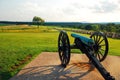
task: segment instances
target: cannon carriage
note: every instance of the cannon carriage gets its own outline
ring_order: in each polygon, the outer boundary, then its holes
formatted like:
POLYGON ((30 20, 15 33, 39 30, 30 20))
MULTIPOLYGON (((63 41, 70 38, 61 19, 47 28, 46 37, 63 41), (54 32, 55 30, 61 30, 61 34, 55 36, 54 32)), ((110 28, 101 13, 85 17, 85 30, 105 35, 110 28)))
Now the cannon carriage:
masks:
POLYGON ((62 66, 65 67, 68 65, 71 57, 71 49, 78 49, 88 57, 90 62, 95 66, 104 78, 106 80, 115 80, 110 74, 102 65, 100 62, 104 61, 107 56, 109 48, 109 46, 107 38, 105 34, 101 32, 94 32, 90 37, 90 38, 79 35, 80 34, 73 33, 70 35, 74 38, 74 42, 71 46, 69 39, 69 37, 65 31, 60 31, 58 38, 58 50, 59 56, 61 63, 62 66))

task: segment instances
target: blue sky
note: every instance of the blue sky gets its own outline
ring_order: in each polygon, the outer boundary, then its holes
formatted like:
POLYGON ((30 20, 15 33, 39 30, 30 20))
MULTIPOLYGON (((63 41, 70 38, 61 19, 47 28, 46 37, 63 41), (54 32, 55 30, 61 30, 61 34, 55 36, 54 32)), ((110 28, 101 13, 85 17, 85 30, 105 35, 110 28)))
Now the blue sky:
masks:
POLYGON ((90 22, 120 22, 120 0, 0 0, 0 21, 4 21, 8 20, 9 21, 31 21, 34 16, 39 16, 45 20, 46 21, 54 21, 58 22, 60 21, 65 22, 63 21, 72 22, 79 22, 83 21, 90 22))

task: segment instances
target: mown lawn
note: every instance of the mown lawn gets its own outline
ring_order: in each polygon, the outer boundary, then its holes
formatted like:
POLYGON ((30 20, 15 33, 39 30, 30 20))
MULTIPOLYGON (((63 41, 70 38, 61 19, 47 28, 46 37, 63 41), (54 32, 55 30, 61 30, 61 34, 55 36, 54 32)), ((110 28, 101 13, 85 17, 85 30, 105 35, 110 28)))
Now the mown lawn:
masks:
POLYGON ((27 28, 23 26, 20 29, 18 25, 17 27, 13 26, 14 27, 4 26, 6 27, 1 27, 3 32, 0 33, 0 80, 2 79, 3 80, 9 80, 7 79, 16 74, 21 68, 22 67, 36 56, 42 52, 43 51, 50 51, 54 52, 57 51, 57 46, 56 42, 57 42, 58 31, 55 30, 51 28, 45 27, 43 27, 43 26, 39 28, 39 29, 33 26, 33 27, 29 26, 27 30, 27 28), (26 28, 24 31, 23 28, 26 28), (9 28, 11 27, 12 29, 9 28), (17 28, 19 29, 16 29, 17 28))
POLYGON ((57 51, 57 43, 56 45, 58 33, 56 32, 51 33, 47 33, 43 32, 45 33, 0 33, 0 74, 5 77, 8 74, 6 73, 11 73, 11 75, 15 73, 16 72, 15 69, 13 69, 11 68, 15 66, 15 63, 16 65, 27 56, 29 55, 34 56, 35 56, 43 51, 57 51), (4 73, 6 74, 3 74, 4 73))
POLYGON ((51 32, 43 33, 45 32, 41 33, 0 33, 0 74, 5 77, 7 78, 8 75, 8 77, 14 75, 14 72, 15 74, 17 70, 20 70, 16 68, 17 69, 11 68, 18 64, 19 66, 19 62, 25 58, 25 57, 29 55, 33 56, 33 57, 37 55, 43 51, 57 51, 57 43, 56 45, 57 40, 56 36, 58 36, 58 33, 56 32, 49 33, 51 32))
MULTIPOLYGON (((55 52, 57 51, 57 40, 59 32, 59 31, 54 30, 52 27, 44 27, 46 26, 41 27, 38 29, 34 27, 28 29, 26 27, 22 26, 22 28, 16 29, 16 26, 14 29, 13 26, 11 31, 9 27, 3 28, 2 29, 3 32, 0 33, 0 80, 6 80, 16 74, 25 64, 29 62, 39 54, 44 51, 55 52), (24 28, 25 28, 27 29, 23 29, 24 28)), ((119 48, 120 40, 118 39, 110 39, 109 37, 109 46, 110 44, 109 54, 114 55, 120 55, 120 46, 119 48)), ((71 32, 68 32, 71 44, 75 40, 70 36, 71 32)), ((79 52, 78 50, 74 50, 75 52, 79 52)), ((89 35, 86 35, 82 34, 82 35, 87 36, 89 35)), ((49 57, 48 55, 47 57, 49 57)))
POLYGON ((114 39, 108 38, 109 44, 109 54, 113 55, 117 55, 120 56, 120 39, 114 39))

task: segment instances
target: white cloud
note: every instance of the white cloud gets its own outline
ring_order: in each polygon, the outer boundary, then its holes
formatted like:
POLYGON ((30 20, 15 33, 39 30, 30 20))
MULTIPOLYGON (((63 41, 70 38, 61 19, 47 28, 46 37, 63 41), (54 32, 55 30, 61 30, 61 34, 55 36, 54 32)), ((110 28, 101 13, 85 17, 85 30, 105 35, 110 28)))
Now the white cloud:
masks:
POLYGON ((119 0, 110 0, 112 1, 108 0, 107 1, 105 0, 98 0, 94 1, 96 0, 92 1, 94 0, 89 0, 89 2, 88 2, 85 0, 86 2, 85 4, 84 2, 82 3, 76 2, 71 5, 75 7, 73 10, 75 14, 76 13, 74 17, 76 17, 76 20, 81 20, 82 18, 82 21, 97 22, 102 22, 106 21, 104 22, 116 21, 120 21, 119 16, 120 18, 119 12, 120 14, 120 11, 119 0), (76 16, 77 15, 79 16, 76 16))
POLYGON ((100 5, 94 5, 93 10, 94 8, 94 12, 99 13, 109 13, 110 11, 110 13, 115 11, 119 9, 119 4, 113 3, 115 2, 107 1, 103 1, 98 4, 100 5))
POLYGON ((40 8, 37 3, 33 3, 29 2, 24 4, 23 5, 24 9, 26 9, 32 11, 38 11, 36 10, 40 8))
MULTIPOLYGON (((16 4, 12 4, 12 6, 9 5, 9 8, 6 3, 6 1, 4 5, 7 7, 4 7, 0 5, 0 9, 3 11, 0 14, 0 19, 1 21, 3 17, 4 18, 7 20, 12 20, 27 21, 31 21, 34 15, 35 16, 39 16, 47 21, 78 21, 76 22, 83 21, 95 22, 102 21, 100 22, 107 21, 120 21, 120 4, 120 0, 21 0, 18 4, 16 0, 16 4), (10 9, 7 9, 8 8, 10 9), (7 14, 8 13, 10 14, 7 14)), ((9 1, 8 3, 11 1, 7 0, 9 1)), ((4 3, 3 1, 2 3, 4 3)))

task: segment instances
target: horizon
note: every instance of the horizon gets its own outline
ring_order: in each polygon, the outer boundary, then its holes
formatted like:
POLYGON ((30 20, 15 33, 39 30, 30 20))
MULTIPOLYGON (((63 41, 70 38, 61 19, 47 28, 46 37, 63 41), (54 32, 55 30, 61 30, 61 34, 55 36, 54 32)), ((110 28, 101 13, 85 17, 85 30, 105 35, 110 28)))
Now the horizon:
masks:
MULTIPOLYGON (((66 21, 62 22, 64 21, 59 22, 61 21, 57 22, 45 21, 45 23, 69 23, 67 24, 72 23, 76 23, 74 24, 78 23, 77 24, 81 23, 85 24, 83 23, 87 24, 85 23, 92 24, 98 24, 96 23, 101 24, 105 24, 109 23, 120 24, 120 22, 83 22, 85 21, 81 22, 71 22, 73 21, 70 22, 66 21)), ((22 23, 27 24, 28 23, 32 23, 32 21, 0 21, 0 25, 2 22, 2 24, 6 24, 13 23, 13 24, 18 23, 22 23)))
POLYGON ((0 7, 1 11, 0 16, 0 21, 17 21, 15 22, 24 21, 32 21, 32 19, 34 16, 38 16, 42 18, 47 22, 86 22, 93 23, 110 22, 120 22, 120 14, 120 1, 118 0, 88 0, 69 0, 57 0, 59 1, 53 0, 24 0, 26 1, 20 0, 11 0, 13 1, 7 0, 1 0, 0 3, 0 7))

